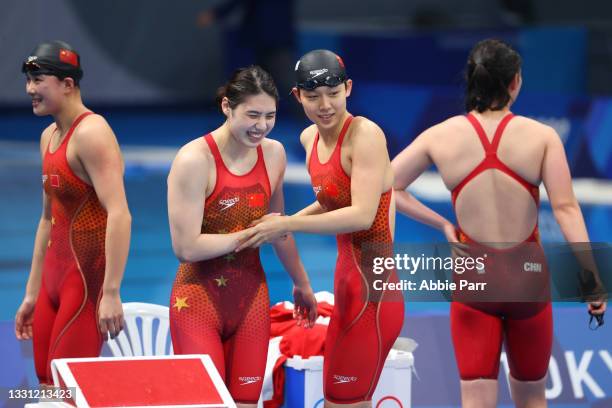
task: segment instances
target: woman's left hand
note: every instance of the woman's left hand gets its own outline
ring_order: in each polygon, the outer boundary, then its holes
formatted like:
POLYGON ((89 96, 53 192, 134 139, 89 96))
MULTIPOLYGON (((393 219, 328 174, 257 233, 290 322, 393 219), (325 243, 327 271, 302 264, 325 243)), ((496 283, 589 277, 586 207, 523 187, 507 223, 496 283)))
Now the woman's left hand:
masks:
POLYGON ((293 318, 297 321, 297 325, 308 329, 313 327, 318 315, 317 306, 317 302, 311 287, 310 284, 300 286, 298 285, 294 285, 293 293, 294 301, 294 307, 293 318))
POLYGON ((108 341, 109 337, 113 339, 118 336, 125 325, 122 303, 118 294, 109 294, 103 293, 100 303, 98 313, 98 324, 100 332, 104 341, 108 341))
POLYGON ((254 221, 251 225, 253 226, 241 241, 235 251, 238 252, 248 247, 256 248, 267 242, 273 242, 277 240, 286 238, 288 231, 288 217, 277 213, 273 213, 265 216, 258 220, 254 221))

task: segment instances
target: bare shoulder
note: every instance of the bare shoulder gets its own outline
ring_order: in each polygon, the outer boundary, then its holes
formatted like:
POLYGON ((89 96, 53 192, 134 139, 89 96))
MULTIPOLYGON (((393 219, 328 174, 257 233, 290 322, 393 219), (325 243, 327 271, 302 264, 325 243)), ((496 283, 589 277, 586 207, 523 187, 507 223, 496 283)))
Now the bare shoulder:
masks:
POLYGON ((282 184, 282 175, 284 174, 287 163, 286 153, 283 145, 278 141, 273 139, 265 138, 262 142, 262 147, 265 164, 273 193, 278 185, 282 184))
POLYGON ((357 116, 353 118, 352 132, 351 139, 356 140, 367 139, 371 141, 377 141, 386 143, 385 135, 383 131, 376 123, 369 119, 361 116, 357 116))
POLYGON ((453 138, 458 134, 466 130, 471 126, 463 115, 458 115, 449 118, 428 128, 421 133, 418 137, 419 140, 426 143, 443 141, 447 137, 453 138))
MULTIPOLYGON (((169 172, 167 178, 169 197, 177 197, 175 194, 180 190, 179 196, 182 194, 199 196, 205 192, 208 186, 211 169, 214 165, 214 158, 204 138, 200 137, 187 143, 179 149, 173 161, 169 172)), ((186 203, 181 201, 179 205, 186 203)))
POLYGON ((205 169, 210 161, 214 160, 209 147, 202 137, 191 141, 186 144, 179 149, 173 161, 172 166, 173 169, 183 169, 193 171, 205 169))
POLYGON ((101 115, 93 114, 82 119, 82 120, 75 129, 68 147, 70 155, 70 149, 80 159, 83 165, 89 169, 102 166, 109 166, 123 170, 123 160, 118 142, 108 122, 101 115))
POLYGON ((530 135, 530 137, 540 137, 546 142, 560 141, 560 137, 554 128, 548 125, 531 118, 516 115, 511 122, 512 126, 519 131, 530 135))
POLYGON ((265 157, 267 157, 275 159, 279 159, 285 157, 285 150, 283 144, 275 139, 265 138, 262 142, 262 148, 265 157))
POLYGON ((274 179, 278 175, 283 174, 287 161, 284 146, 277 140, 265 138, 262 142, 262 147, 266 168, 271 179, 274 179))
POLYGON ((361 116, 355 116, 353 119, 353 129, 361 131, 371 131, 382 132, 382 129, 373 121, 365 117, 361 116))
POLYGON ((317 132, 317 130, 316 125, 313 124, 303 130, 300 136, 300 141, 304 148, 307 148, 312 142, 317 132))
POLYGON ((101 115, 94 114, 86 117, 77 126, 72 137, 75 142, 74 144, 77 149, 78 155, 98 154, 103 149, 109 148, 116 149, 118 145, 117 140, 109 124, 101 115))
POLYGON ((108 137, 112 136, 114 139, 114 135, 110 126, 104 117, 98 114, 92 114, 84 118, 75 130, 75 134, 92 134, 94 133, 107 136, 108 137))
POLYGON ((467 128, 472 128, 469 122, 464 115, 457 115, 449 118, 428 128, 425 132, 435 135, 442 133, 447 133, 461 130, 467 128))
POLYGON ((55 130, 56 129, 56 125, 55 123, 51 123, 42 131, 41 135, 41 139, 47 138, 50 137, 55 130))
POLYGON ((451 117, 450 117, 443 121, 431 127, 432 128, 439 129, 460 127, 469 126, 469 121, 467 120, 465 115, 456 115, 451 117))

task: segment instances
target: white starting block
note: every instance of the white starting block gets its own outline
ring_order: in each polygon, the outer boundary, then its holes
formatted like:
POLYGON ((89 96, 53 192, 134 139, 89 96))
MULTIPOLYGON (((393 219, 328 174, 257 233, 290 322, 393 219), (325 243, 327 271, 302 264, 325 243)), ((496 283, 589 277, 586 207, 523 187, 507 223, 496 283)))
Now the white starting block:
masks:
MULTIPOLYGON (((157 356, 118 358, 90 358, 53 360, 51 366, 55 387, 63 387, 74 392, 71 403, 78 408, 111 407, 181 407, 185 408, 198 407, 235 408, 236 406, 209 356, 205 355, 181 355, 177 356, 157 356)), ((38 407, 49 406, 54 403, 44 403, 38 407)), ((55 402, 56 406, 66 406, 55 402)))
MULTIPOLYGON (((285 363, 286 378, 285 383, 285 408, 323 408, 323 382, 322 378, 323 362, 323 356, 314 356, 307 359, 295 358, 288 359, 285 363)), ((372 399, 372 407, 377 408, 389 408, 393 407, 406 408, 411 408, 411 384, 414 361, 412 352, 401 351, 392 349, 387 358, 375 392, 372 399)))

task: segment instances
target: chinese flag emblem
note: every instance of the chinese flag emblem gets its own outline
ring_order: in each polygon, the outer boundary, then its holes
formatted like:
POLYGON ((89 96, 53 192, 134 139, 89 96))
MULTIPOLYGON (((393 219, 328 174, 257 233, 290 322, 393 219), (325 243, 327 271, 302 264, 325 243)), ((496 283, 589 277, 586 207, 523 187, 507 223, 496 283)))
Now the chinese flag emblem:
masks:
POLYGON ((60 184, 60 182, 59 175, 50 175, 50 182, 52 187, 54 187, 59 188, 60 184))
POLYGON ((330 184, 325 186, 325 191, 329 196, 334 197, 338 195, 338 190, 336 185, 334 184, 330 184))
POLYGON ((61 49, 60 52, 59 57, 60 61, 74 66, 78 68, 78 59, 77 54, 72 51, 64 49, 61 49))
POLYGON ((262 207, 264 206, 264 194, 262 193, 253 193, 248 196, 248 206, 253 208, 262 207))

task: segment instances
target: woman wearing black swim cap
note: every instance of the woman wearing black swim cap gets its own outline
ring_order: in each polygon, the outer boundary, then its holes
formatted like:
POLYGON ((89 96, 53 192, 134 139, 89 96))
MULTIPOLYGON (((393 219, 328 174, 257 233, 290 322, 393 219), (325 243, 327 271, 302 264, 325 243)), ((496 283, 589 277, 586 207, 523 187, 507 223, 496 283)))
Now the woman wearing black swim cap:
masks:
MULTIPOLYGON (((588 242, 589 238, 581 212, 572 188, 572 181, 562 141, 554 129, 529 118, 513 115, 510 110, 521 89, 521 59, 518 53, 504 42, 488 39, 476 44, 468 57, 466 69, 467 90, 465 100, 467 115, 455 116, 426 130, 393 160, 398 209, 402 213, 442 231, 449 242, 459 247, 460 256, 469 256, 473 250, 485 249, 488 256, 483 269, 475 274, 490 285, 500 283, 501 289, 472 297, 469 302, 452 301, 450 315, 451 332, 461 381, 462 403, 464 407, 495 407, 497 403, 497 383, 501 350, 504 342, 509 365, 511 393, 516 407, 546 407, 545 384, 552 344, 552 316, 545 259, 538 232, 539 186, 543 181, 555 216, 568 242, 588 242), (434 164, 451 193, 457 221, 457 227, 410 195, 405 189, 434 164), (523 294, 535 290, 538 295, 524 299, 523 294), (535 257, 541 267, 533 268, 535 257)), ((595 315, 602 315, 607 307, 605 301, 588 303, 588 311, 595 315)), ((587 269, 593 270, 594 261, 584 253, 582 261, 587 269)))
POLYGON ((26 76, 26 90, 32 101, 33 113, 38 116, 51 115, 55 121, 42 132, 40 146, 42 160, 43 210, 36 235, 31 269, 24 299, 15 316, 15 330, 18 340, 32 339, 36 370, 40 383, 51 385, 50 361, 57 358, 86 357, 98 357, 104 339, 115 337, 124 327, 123 313, 119 290, 129 249, 131 218, 126 200, 123 182, 123 163, 120 150, 114 133, 103 117, 92 113, 82 102, 79 82, 83 75, 79 55, 72 47, 61 41, 40 44, 23 63, 22 69, 26 76))
POLYGON ((315 202, 292 216, 266 216, 255 226, 238 249, 260 245, 292 231, 337 235, 338 255, 334 277, 335 306, 329 326, 325 345, 323 382, 326 407, 342 406, 369 407, 387 354, 400 332, 403 323, 404 307, 401 293, 383 289, 383 284, 398 282, 394 268, 377 275, 372 272, 374 258, 393 257, 393 238, 395 209, 392 187, 393 179, 384 133, 375 123, 363 117, 354 117, 347 111, 346 102, 352 90, 352 81, 347 77, 344 63, 339 56, 329 50, 315 50, 304 55, 295 66, 296 82, 292 92, 307 116, 314 124, 304 130, 300 138, 307 155, 307 164, 316 198, 315 202))

